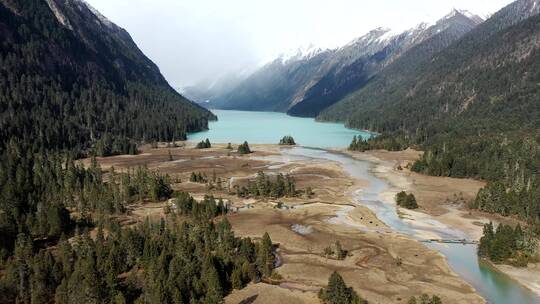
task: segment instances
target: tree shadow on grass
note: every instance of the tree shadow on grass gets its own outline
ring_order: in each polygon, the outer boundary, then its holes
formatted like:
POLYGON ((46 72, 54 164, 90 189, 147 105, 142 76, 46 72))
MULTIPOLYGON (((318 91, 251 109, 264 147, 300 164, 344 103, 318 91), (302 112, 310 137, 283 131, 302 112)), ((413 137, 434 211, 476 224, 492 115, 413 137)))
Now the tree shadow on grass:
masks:
POLYGON ((241 304, 250 304, 254 303, 254 301, 258 298, 258 294, 256 295, 254 295, 245 299, 238 303, 241 304))

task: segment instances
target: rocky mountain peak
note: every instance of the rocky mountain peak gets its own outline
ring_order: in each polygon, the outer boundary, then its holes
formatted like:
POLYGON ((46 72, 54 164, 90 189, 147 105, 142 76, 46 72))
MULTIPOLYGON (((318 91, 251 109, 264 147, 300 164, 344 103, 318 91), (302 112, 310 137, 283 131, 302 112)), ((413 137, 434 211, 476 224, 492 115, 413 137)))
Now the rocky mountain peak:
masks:
POLYGON ((68 29, 77 31, 77 28, 81 26, 82 23, 86 23, 86 25, 97 26, 102 29, 115 32, 123 31, 124 30, 112 22, 84 0, 45 0, 49 7, 56 17, 58 21, 68 29))
POLYGON ((540 13, 540 0, 522 0, 523 3, 526 7, 528 11, 531 16, 536 14, 540 13))
POLYGON ((470 21, 476 25, 481 24, 479 23, 485 22, 483 18, 477 15, 466 10, 462 10, 454 8, 451 12, 438 21, 437 23, 444 23, 450 21, 454 21, 452 22, 459 21, 470 21))

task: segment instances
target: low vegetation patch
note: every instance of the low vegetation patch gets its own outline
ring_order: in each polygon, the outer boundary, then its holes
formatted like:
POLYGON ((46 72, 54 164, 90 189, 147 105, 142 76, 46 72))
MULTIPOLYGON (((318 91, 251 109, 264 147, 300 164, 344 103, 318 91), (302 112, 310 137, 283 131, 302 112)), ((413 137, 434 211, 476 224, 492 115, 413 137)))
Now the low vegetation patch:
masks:
POLYGON ((279 145, 296 145, 294 138, 291 136, 285 136, 280 140, 279 145))
POLYGON ((337 240, 333 246, 329 246, 324 249, 324 253, 325 257, 329 258, 333 258, 339 260, 343 260, 347 257, 348 251, 343 249, 339 241, 338 242, 337 240))
POLYGON ((412 193, 408 194, 404 191, 400 192, 396 195, 396 201, 398 206, 409 209, 417 209, 418 205, 415 197, 412 193))
POLYGON ((206 149, 211 148, 211 144, 208 138, 205 140, 200 142, 196 145, 196 149, 206 149))
POLYGON ((238 146, 237 152, 240 154, 248 154, 252 153, 252 152, 247 141, 244 142, 244 143, 238 146))
POLYGON ((208 182, 208 178, 206 174, 199 172, 198 173, 192 172, 190 176, 190 182, 196 183, 200 183, 205 184, 208 182))
POLYGON ((434 295, 432 297, 428 296, 430 295, 424 294, 417 298, 416 297, 412 297, 408 300, 407 304, 442 304, 442 301, 438 296, 434 295))

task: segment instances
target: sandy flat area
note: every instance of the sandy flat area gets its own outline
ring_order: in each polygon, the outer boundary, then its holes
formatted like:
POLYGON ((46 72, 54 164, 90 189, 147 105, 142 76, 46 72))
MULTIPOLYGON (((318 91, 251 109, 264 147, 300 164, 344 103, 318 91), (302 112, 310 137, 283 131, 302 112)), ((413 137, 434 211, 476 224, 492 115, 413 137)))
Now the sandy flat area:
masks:
MULTIPOLYGON (((103 169, 124 170, 142 165, 169 175, 174 179, 173 189, 189 192, 200 199, 207 192, 231 202, 232 206, 242 208, 228 216, 237 236, 247 236, 258 239, 267 231, 275 244, 279 244, 279 251, 283 264, 276 270, 283 278, 280 287, 261 283, 251 285, 228 296, 226 303, 271 303, 272 299, 286 299, 285 303, 317 303, 316 292, 327 284, 328 278, 333 271, 340 272, 348 284, 371 303, 405 303, 410 296, 417 296, 423 293, 440 295, 445 303, 485 303, 470 286, 451 271, 444 257, 439 253, 426 247, 421 243, 391 231, 366 207, 353 204, 354 192, 366 186, 366 181, 353 179, 336 163, 328 161, 307 161, 300 158, 284 160, 277 145, 253 145, 254 154, 240 155, 225 149, 225 145, 215 145, 212 149, 198 150, 188 143, 184 147, 151 149, 145 148, 142 154, 134 156, 116 156, 98 159, 103 169), (260 170, 268 174, 285 173, 291 174, 297 182, 297 189, 312 188, 315 195, 276 199, 242 199, 231 193, 228 185, 244 182, 253 177, 260 170), (209 177, 214 175, 223 181, 223 187, 209 190, 206 185, 188 182, 191 172, 203 172, 209 177), (325 257, 323 253, 326 247, 333 245, 338 240, 349 255, 341 261, 325 257), (277 202, 283 203, 283 209, 277 209, 277 202)), ((143 204, 133 207, 131 221, 141 221, 148 216, 155 219, 164 216, 163 208, 169 203, 165 202, 160 204, 143 204)), ((396 182, 408 187, 414 185, 407 176, 396 176, 396 182)))
POLYGON ((249 304, 253 303, 262 304, 274 304, 278 303, 297 304, 319 304, 320 302, 316 293, 303 291, 299 289, 285 288, 279 286, 267 284, 251 284, 241 290, 236 290, 226 298, 225 303, 228 304, 249 304))

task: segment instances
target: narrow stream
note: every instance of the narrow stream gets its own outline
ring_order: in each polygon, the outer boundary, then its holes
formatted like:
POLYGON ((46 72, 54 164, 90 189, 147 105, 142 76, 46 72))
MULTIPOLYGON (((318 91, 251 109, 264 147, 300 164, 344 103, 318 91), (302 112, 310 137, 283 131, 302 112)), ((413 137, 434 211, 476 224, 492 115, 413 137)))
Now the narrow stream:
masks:
MULTIPOLYGON (((299 147, 287 149, 282 149, 283 154, 293 157, 302 157, 315 160, 317 159, 328 160, 340 163, 350 175, 368 182, 368 188, 358 192, 356 203, 366 206, 376 214, 379 219, 394 230, 418 240, 417 235, 421 233, 435 235, 445 239, 466 239, 464 232, 447 226, 433 219, 427 219, 417 223, 406 221, 399 217, 394 202, 385 202, 381 197, 381 193, 391 187, 386 181, 377 177, 371 172, 372 164, 366 161, 357 160, 347 155, 320 149, 299 147)), ((529 304, 540 303, 540 297, 533 293, 502 273, 479 261, 476 253, 477 245, 448 244, 428 243, 426 245, 440 252, 446 257, 451 268, 476 289, 478 293, 490 303, 504 304, 508 303, 521 304, 529 304)))

